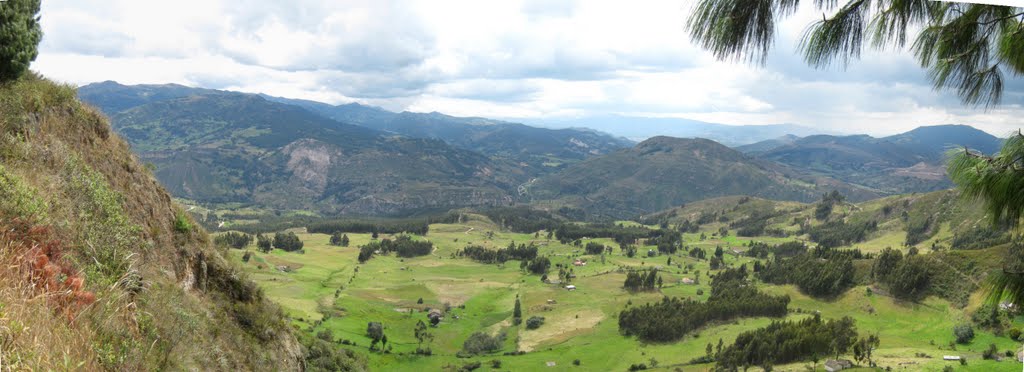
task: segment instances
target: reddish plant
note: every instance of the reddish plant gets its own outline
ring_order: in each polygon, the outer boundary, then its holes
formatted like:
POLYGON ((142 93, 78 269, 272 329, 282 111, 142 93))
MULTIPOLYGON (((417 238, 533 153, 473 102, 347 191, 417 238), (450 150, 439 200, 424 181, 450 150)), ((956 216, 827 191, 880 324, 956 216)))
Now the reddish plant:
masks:
POLYGON ((95 295, 85 289, 85 282, 81 273, 73 268, 70 262, 63 257, 65 247, 60 240, 53 239, 49 227, 37 225, 21 219, 0 220, 0 240, 9 242, 29 281, 37 293, 46 297, 49 305, 57 312, 66 316, 69 321, 73 321, 84 308, 95 302, 95 295))

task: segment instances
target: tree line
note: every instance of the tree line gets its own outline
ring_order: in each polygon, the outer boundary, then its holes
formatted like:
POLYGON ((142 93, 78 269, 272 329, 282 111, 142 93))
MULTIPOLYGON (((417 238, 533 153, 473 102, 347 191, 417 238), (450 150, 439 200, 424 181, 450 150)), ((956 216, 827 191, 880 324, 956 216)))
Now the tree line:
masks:
POLYGON ((533 244, 521 244, 517 246, 514 242, 510 242, 509 247, 494 250, 475 245, 466 247, 459 251, 457 255, 467 257, 475 261, 489 264, 502 263, 509 260, 518 260, 527 261, 536 258, 538 254, 538 248, 533 244))
POLYGON ((213 241, 215 245, 231 247, 231 248, 240 249, 244 248, 253 242, 253 235, 243 233, 230 231, 216 236, 214 237, 213 241))
POLYGON ((401 235, 393 240, 385 238, 378 241, 369 243, 361 247, 358 257, 359 262, 364 262, 370 259, 378 252, 381 254, 387 254, 394 252, 397 256, 405 258, 428 255, 433 251, 433 246, 431 242, 427 241, 419 241, 413 240, 409 235, 401 235))
POLYGON ((818 313, 813 316, 799 321, 774 321, 767 327, 740 333, 732 344, 718 352, 714 358, 717 362, 716 370, 732 371, 757 366, 769 371, 774 364, 783 364, 813 359, 816 363, 819 357, 832 356, 837 358, 859 344, 858 359, 863 359, 866 352, 869 357, 872 348, 878 345, 878 338, 872 336, 859 340, 854 320, 849 317, 824 321, 818 313))

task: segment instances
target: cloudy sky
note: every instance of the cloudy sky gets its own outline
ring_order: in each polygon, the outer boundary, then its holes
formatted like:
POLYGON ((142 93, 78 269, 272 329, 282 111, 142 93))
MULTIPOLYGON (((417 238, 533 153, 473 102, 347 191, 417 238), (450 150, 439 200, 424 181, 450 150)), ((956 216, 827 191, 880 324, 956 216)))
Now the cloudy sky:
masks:
POLYGON ((360 102, 390 109, 537 121, 608 115, 679 117, 728 124, 791 123, 850 133, 891 134, 926 124, 968 123, 995 134, 1004 134, 1021 126, 1019 118, 1024 117, 1024 79, 1017 77, 1008 82, 1002 106, 987 110, 963 108, 953 94, 933 91, 924 74, 905 51, 870 52, 847 69, 814 70, 805 66, 794 47, 806 25, 821 15, 807 8, 781 25, 776 47, 765 66, 721 62, 691 44, 683 26, 694 1, 466 1, 192 0, 170 1, 111 0, 44 0, 41 18, 45 34, 34 68, 53 79, 79 84, 108 80, 129 84, 166 83, 253 92, 334 103, 360 102))

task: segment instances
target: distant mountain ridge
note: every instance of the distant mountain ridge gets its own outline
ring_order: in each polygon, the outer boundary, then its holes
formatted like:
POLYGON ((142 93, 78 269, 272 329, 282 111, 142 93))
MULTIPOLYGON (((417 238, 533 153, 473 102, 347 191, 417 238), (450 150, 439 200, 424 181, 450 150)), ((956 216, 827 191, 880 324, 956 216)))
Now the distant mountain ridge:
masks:
POLYGON ((475 117, 455 117, 436 112, 426 113, 403 112, 395 113, 380 108, 356 104, 331 105, 313 101, 268 97, 272 100, 297 105, 332 119, 411 137, 440 139, 450 144, 489 155, 502 157, 525 164, 531 174, 543 174, 559 168, 565 164, 608 153, 619 149, 631 147, 634 143, 626 139, 612 136, 592 129, 550 129, 515 123, 475 117))
POLYGON ((672 206, 717 196, 747 195, 786 200, 811 201, 828 191, 837 189, 857 200, 866 200, 880 195, 823 177, 806 177, 787 167, 746 156, 740 152, 708 139, 685 139, 661 136, 651 138, 631 148, 571 165, 565 171, 539 179, 530 189, 531 197, 544 200, 556 200, 558 204, 569 204, 607 217, 620 218, 658 211, 672 206))
POLYGON ((585 127, 638 141, 657 136, 667 136, 683 138, 707 138, 731 147, 745 145, 789 135, 804 136, 819 134, 837 134, 831 131, 791 124, 749 125, 727 125, 682 118, 665 118, 637 117, 618 115, 606 115, 567 120, 533 120, 528 123, 551 128, 576 128, 585 127))
POLYGON ((263 94, 251 94, 190 87, 174 84, 152 85, 124 85, 109 81, 81 86, 79 92, 82 99, 99 107, 109 115, 147 103, 195 95, 218 94, 241 94, 259 96, 269 101, 300 107, 324 117, 342 123, 352 124, 408 137, 440 139, 453 146, 478 152, 488 156, 499 157, 525 165, 524 171, 534 176, 556 171, 566 164, 631 146, 634 142, 593 130, 542 128, 482 118, 464 118, 435 113, 391 112, 381 108, 354 103, 334 105, 314 101, 276 97, 263 94))
POLYGON ((817 135, 796 139, 788 143, 776 142, 744 146, 737 148, 761 159, 769 160, 872 189, 884 194, 933 191, 953 186, 945 176, 944 155, 949 149, 963 146, 989 154, 998 150, 1003 140, 966 125, 940 125, 921 127, 902 134, 880 138, 863 135, 837 136, 817 135))

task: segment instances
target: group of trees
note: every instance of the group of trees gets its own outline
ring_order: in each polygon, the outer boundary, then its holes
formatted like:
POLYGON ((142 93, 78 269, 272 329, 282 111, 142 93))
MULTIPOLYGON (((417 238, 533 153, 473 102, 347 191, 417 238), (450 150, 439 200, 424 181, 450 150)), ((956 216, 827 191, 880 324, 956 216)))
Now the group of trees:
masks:
POLYGON ((346 247, 350 244, 350 240, 347 235, 340 232, 336 232, 331 235, 329 244, 337 246, 346 247))
POLYGON ((257 233, 256 238, 257 244, 257 248, 262 252, 266 253, 272 251, 272 239, 262 234, 257 233))
POLYGON ((376 233, 395 234, 406 233, 418 235, 427 235, 430 223, 445 222, 449 222, 458 215, 451 214, 431 219, 399 220, 388 221, 340 220, 319 221, 308 224, 307 229, 310 233, 332 234, 340 231, 356 233, 376 233))
POLYGON ((824 223, 820 225, 808 228, 806 232, 811 240, 823 247, 837 247, 844 246, 863 241, 867 238, 868 234, 877 230, 877 221, 872 220, 868 221, 852 222, 848 222, 841 220, 837 220, 824 223))
POLYGON ((831 192, 823 194, 821 200, 816 206, 814 215, 816 219, 824 221, 828 218, 834 208, 835 205, 842 204, 845 200, 845 196, 844 196, 836 190, 831 191, 831 192))
POLYGON ((458 252, 459 256, 464 256, 478 262, 491 264, 498 263, 502 263, 509 260, 518 260, 525 261, 532 260, 538 256, 538 249, 532 242, 530 245, 522 244, 517 246, 514 242, 510 242, 509 247, 495 250, 488 249, 482 246, 467 246, 458 252))
POLYGON ((854 284, 855 269, 850 258, 842 257, 831 259, 820 259, 811 253, 805 253, 789 258, 777 258, 773 261, 766 264, 758 270, 760 279, 768 283, 781 284, 795 284, 802 292, 812 296, 821 297, 833 297, 843 293, 854 284))
POLYGON ((853 348, 859 349, 859 359, 870 358, 871 349, 877 345, 879 339, 871 336, 859 341, 854 320, 848 317, 837 319, 824 320, 816 313, 814 316, 798 321, 774 321, 767 327, 740 333, 732 344, 718 352, 715 358, 719 370, 736 370, 755 366, 770 370, 773 365, 795 362, 810 359, 817 361, 819 357, 828 356, 837 357, 853 348))
POLYGON ((588 242, 585 246, 585 253, 592 255, 598 255, 606 253, 606 251, 610 251, 610 249, 604 245, 596 242, 588 242))
POLYGON ((463 357, 467 357, 490 353, 500 349, 505 339, 505 333, 502 332, 494 336, 479 331, 473 333, 464 341, 462 350, 457 353, 458 356, 463 357))
POLYGON ((273 243, 273 247, 279 249, 286 251, 293 252, 302 250, 304 244, 294 232, 279 232, 274 234, 273 243))
POLYGON ((724 270, 714 277, 711 284, 711 294, 706 302, 684 299, 666 297, 661 301, 624 309, 619 315, 618 323, 620 332, 628 336, 634 335, 645 341, 664 342, 674 341, 712 321, 724 321, 740 317, 764 316, 777 317, 785 315, 790 300, 788 296, 774 296, 763 293, 747 283, 748 274, 745 267, 724 270))
POLYGON ((521 262, 521 269, 524 269, 533 274, 540 275, 545 275, 549 270, 551 266, 550 260, 545 256, 540 256, 530 260, 525 260, 521 262))
POLYGON ((253 242, 253 235, 231 231, 233 232, 227 232, 216 236, 213 240, 214 244, 239 249, 244 248, 253 242))
POLYGON ((979 226, 963 232, 959 232, 954 235, 950 245, 952 249, 963 250, 982 249, 1007 243, 1011 241, 1011 236, 1008 232, 1008 228, 999 224, 994 226, 979 226))
POLYGON ((393 252, 398 256, 407 258, 430 254, 433 250, 433 246, 431 242, 427 241, 418 241, 414 240, 408 235, 401 235, 393 240, 385 238, 375 242, 371 242, 361 247, 358 257, 359 262, 364 262, 370 259, 377 251, 381 254, 387 254, 393 252))
POLYGON ((630 291, 652 291, 658 288, 660 288, 663 282, 661 277, 658 273, 657 269, 651 268, 647 270, 630 270, 627 274, 623 287, 630 291))
POLYGON ((916 254, 905 256, 901 252, 887 247, 878 256, 872 268, 872 275, 875 280, 886 285, 890 293, 895 297, 910 300, 916 300, 922 298, 928 293, 931 280, 930 266, 927 258, 916 254))
POLYGON ((758 209, 751 212, 747 217, 730 222, 729 227, 736 230, 736 235, 749 237, 754 236, 768 235, 779 236, 785 236, 785 232, 779 229, 767 229, 769 219, 782 215, 786 211, 776 211, 771 207, 767 209, 758 209))

